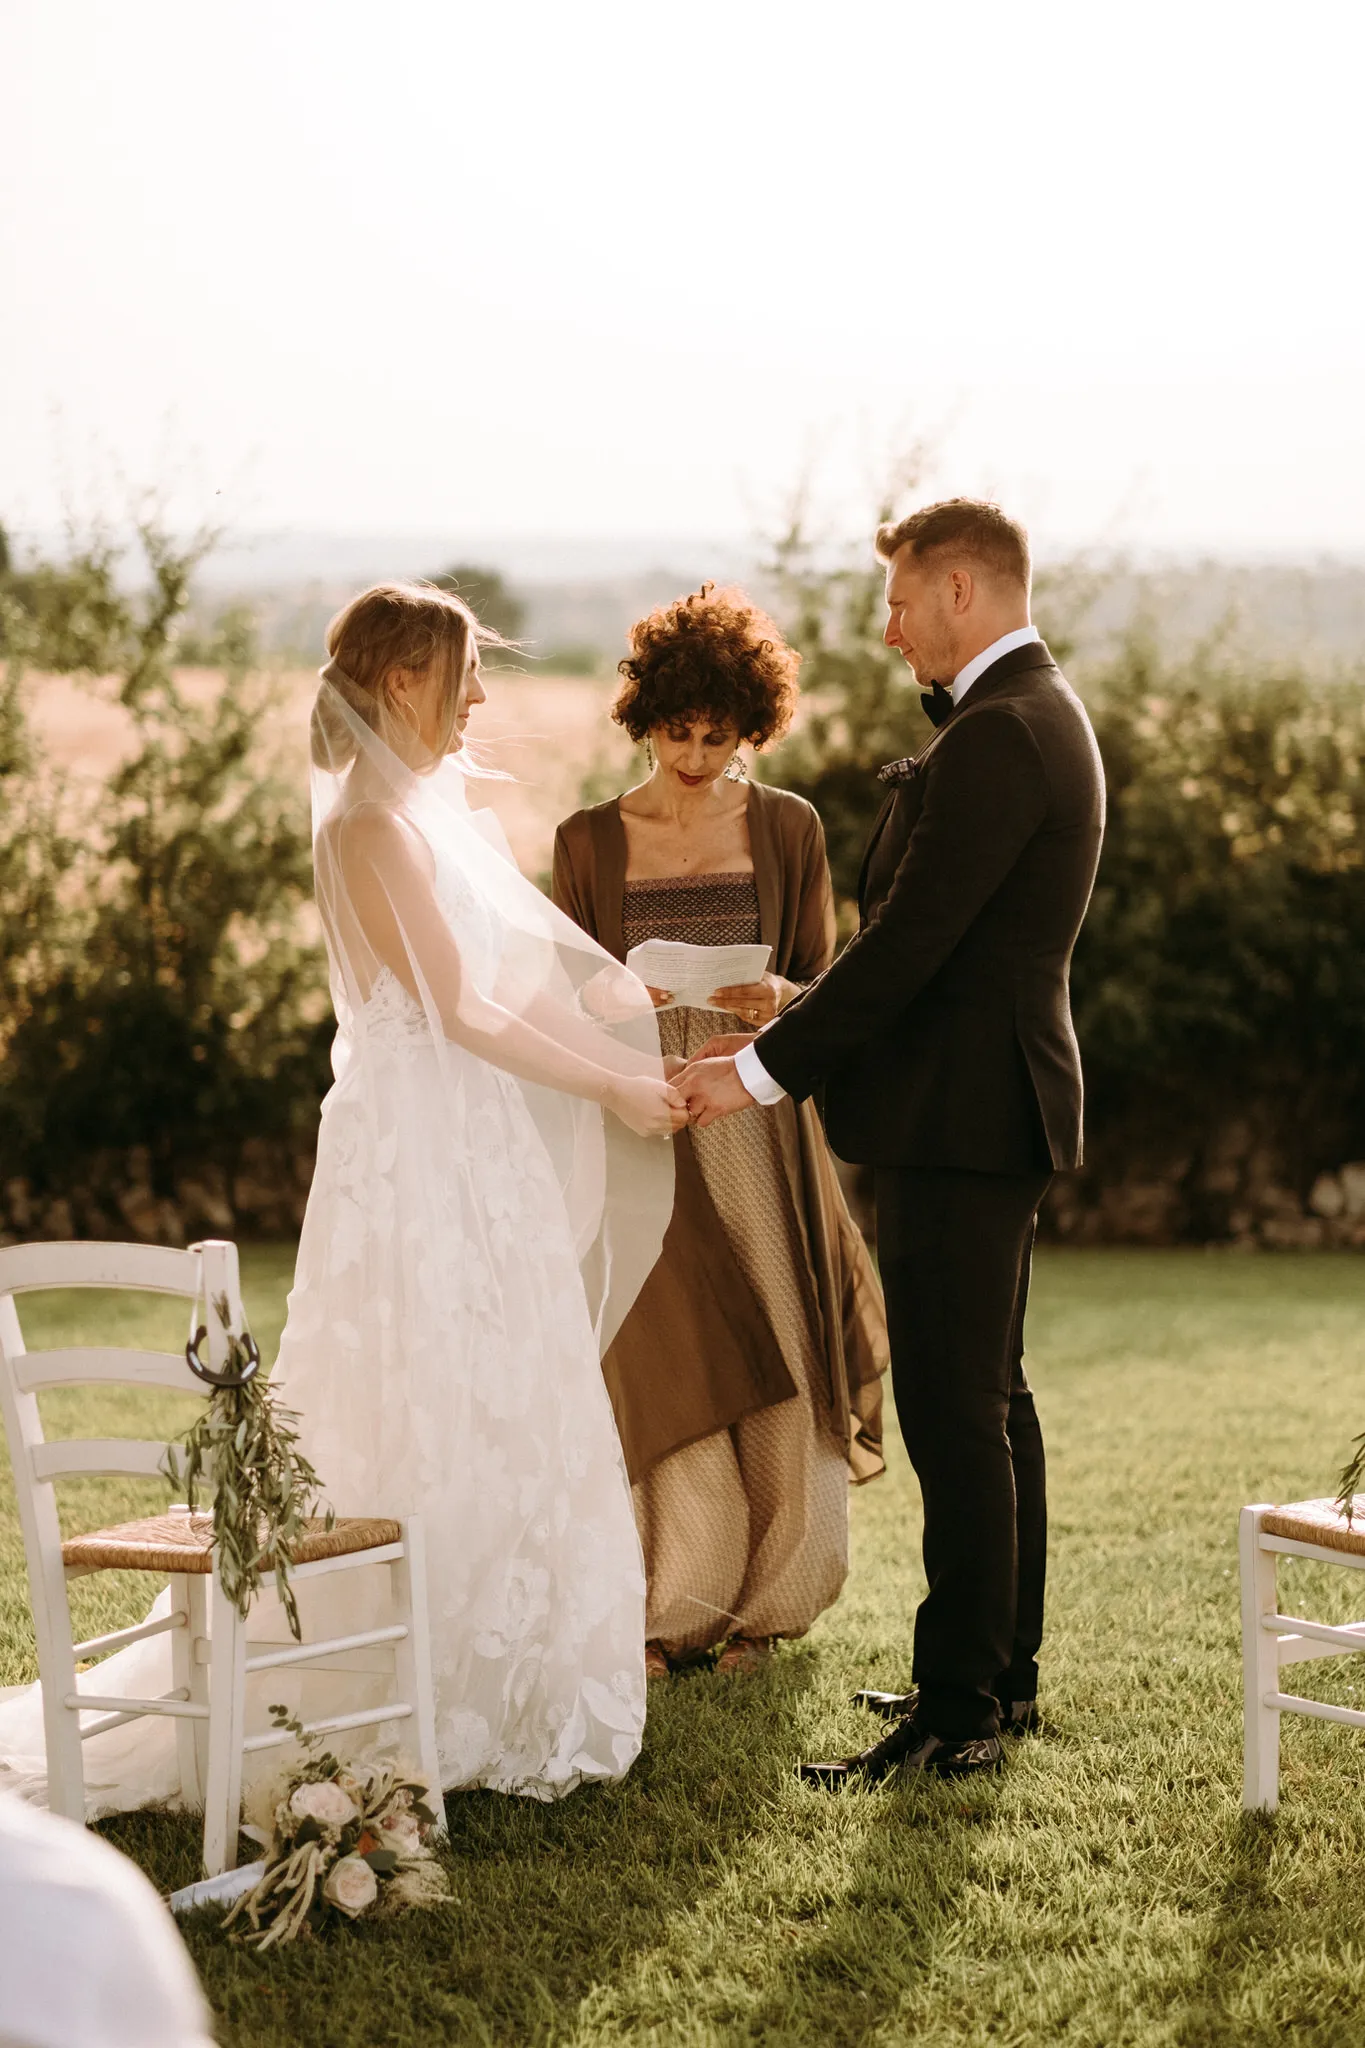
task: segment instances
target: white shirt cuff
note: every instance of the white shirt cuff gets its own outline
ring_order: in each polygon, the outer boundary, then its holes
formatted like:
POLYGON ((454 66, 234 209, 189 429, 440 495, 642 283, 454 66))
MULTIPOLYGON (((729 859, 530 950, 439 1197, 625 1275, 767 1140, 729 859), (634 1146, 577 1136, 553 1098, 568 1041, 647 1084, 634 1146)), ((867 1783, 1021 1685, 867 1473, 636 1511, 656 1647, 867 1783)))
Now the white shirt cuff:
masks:
POLYGON ((739 1049, 735 1057, 735 1067, 738 1078, 757 1104, 771 1107, 786 1098, 787 1091, 774 1081, 762 1064, 754 1042, 739 1049))

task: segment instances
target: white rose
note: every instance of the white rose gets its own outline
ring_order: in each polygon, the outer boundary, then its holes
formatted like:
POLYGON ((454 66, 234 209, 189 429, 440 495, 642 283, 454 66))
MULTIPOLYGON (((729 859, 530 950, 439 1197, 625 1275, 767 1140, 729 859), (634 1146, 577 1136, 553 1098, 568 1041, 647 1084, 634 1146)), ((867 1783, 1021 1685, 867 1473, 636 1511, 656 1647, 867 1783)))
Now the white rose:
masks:
POLYGON ((323 1897, 341 1912, 351 1917, 359 1917, 374 1903, 378 1890, 378 1880, 370 1865, 360 1856, 348 1855, 338 1859, 333 1865, 323 1885, 323 1897))
POLYGON ((346 1792, 333 1781, 303 1783, 295 1789, 289 1801, 290 1812, 298 1820, 312 1819, 325 1828, 341 1829, 357 1817, 357 1808, 346 1792))

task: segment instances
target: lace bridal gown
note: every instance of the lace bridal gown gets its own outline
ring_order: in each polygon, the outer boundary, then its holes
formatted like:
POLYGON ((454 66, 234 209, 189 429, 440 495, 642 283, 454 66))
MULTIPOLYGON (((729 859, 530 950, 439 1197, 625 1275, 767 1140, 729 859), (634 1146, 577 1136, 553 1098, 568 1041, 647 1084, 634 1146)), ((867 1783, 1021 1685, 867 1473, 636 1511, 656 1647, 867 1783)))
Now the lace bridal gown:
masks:
MULTIPOLYGON (((340 1515, 419 1513, 426 1533, 438 1751, 445 1788, 482 1786, 547 1799, 626 1772, 640 1749, 645 1714, 643 1565, 626 1474, 599 1360, 657 1254, 672 1203, 672 1147, 634 1134, 595 1106, 502 1069, 528 1019, 540 1037, 631 1073, 661 1074, 652 1012, 641 991, 629 1021, 608 1034, 574 999, 575 986, 616 966, 518 874, 484 814, 468 810, 459 763, 414 778, 353 713, 339 678, 323 683, 331 731, 344 733, 337 773, 314 778, 316 871, 340 1030, 277 1373, 329 1502, 340 1515), (428 850, 426 899, 375 857, 367 873, 398 922, 415 994, 357 940, 360 887, 334 851, 360 808, 388 840, 397 814, 428 850), (459 991, 439 987, 457 961, 459 991)), ((174 1781, 173 1724, 145 1719, 85 1745, 91 1810, 138 1805, 169 1794, 174 1781)), ((299 1587, 305 1636, 372 1626, 361 1571, 299 1587)), ((42 1725, 36 1688, 0 1706, 0 1777, 35 1793, 42 1725)), ((98 1690, 140 1693, 170 1685, 165 1637, 134 1646, 98 1667, 98 1690)), ((312 1719, 360 1705, 356 1678, 296 1673, 292 1692, 277 1673, 259 1683, 312 1719)), ((262 1604, 252 1635, 284 1636, 262 1604)), ((253 1725, 266 1725, 265 1694, 250 1709, 253 1725)))

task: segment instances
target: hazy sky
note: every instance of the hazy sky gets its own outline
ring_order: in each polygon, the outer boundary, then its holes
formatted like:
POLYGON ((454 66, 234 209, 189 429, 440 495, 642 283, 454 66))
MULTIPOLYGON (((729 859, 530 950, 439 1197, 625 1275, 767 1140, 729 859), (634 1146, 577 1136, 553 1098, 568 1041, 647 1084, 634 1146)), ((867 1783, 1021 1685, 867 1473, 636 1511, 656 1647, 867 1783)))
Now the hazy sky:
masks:
POLYGON ((820 501, 856 525, 891 454, 918 430, 938 435, 935 490, 992 490, 1032 521, 1038 539, 1252 550, 1365 552, 1365 201, 1359 96, 1365 13, 1356 0, 1286 7, 1281 0, 932 0, 519 0, 216 0, 8 0, 0 65, 0 519, 42 525, 120 468, 136 481, 175 476, 187 512, 214 506, 245 527, 579 535, 744 534, 814 461, 820 501))

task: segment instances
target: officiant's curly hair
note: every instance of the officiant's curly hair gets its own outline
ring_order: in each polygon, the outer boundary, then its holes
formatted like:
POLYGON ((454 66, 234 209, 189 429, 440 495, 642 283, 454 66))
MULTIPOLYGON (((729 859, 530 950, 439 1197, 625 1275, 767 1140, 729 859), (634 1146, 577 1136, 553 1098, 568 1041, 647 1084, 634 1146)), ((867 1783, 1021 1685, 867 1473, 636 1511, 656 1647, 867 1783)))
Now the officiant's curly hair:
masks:
POLYGON ((630 655, 618 664, 623 682, 611 715, 638 744, 658 727, 709 719, 719 726, 736 726, 739 738, 759 748, 783 734, 789 726, 799 694, 797 677, 801 656, 786 643, 777 624, 738 587, 708 584, 637 621, 629 630, 630 655))

